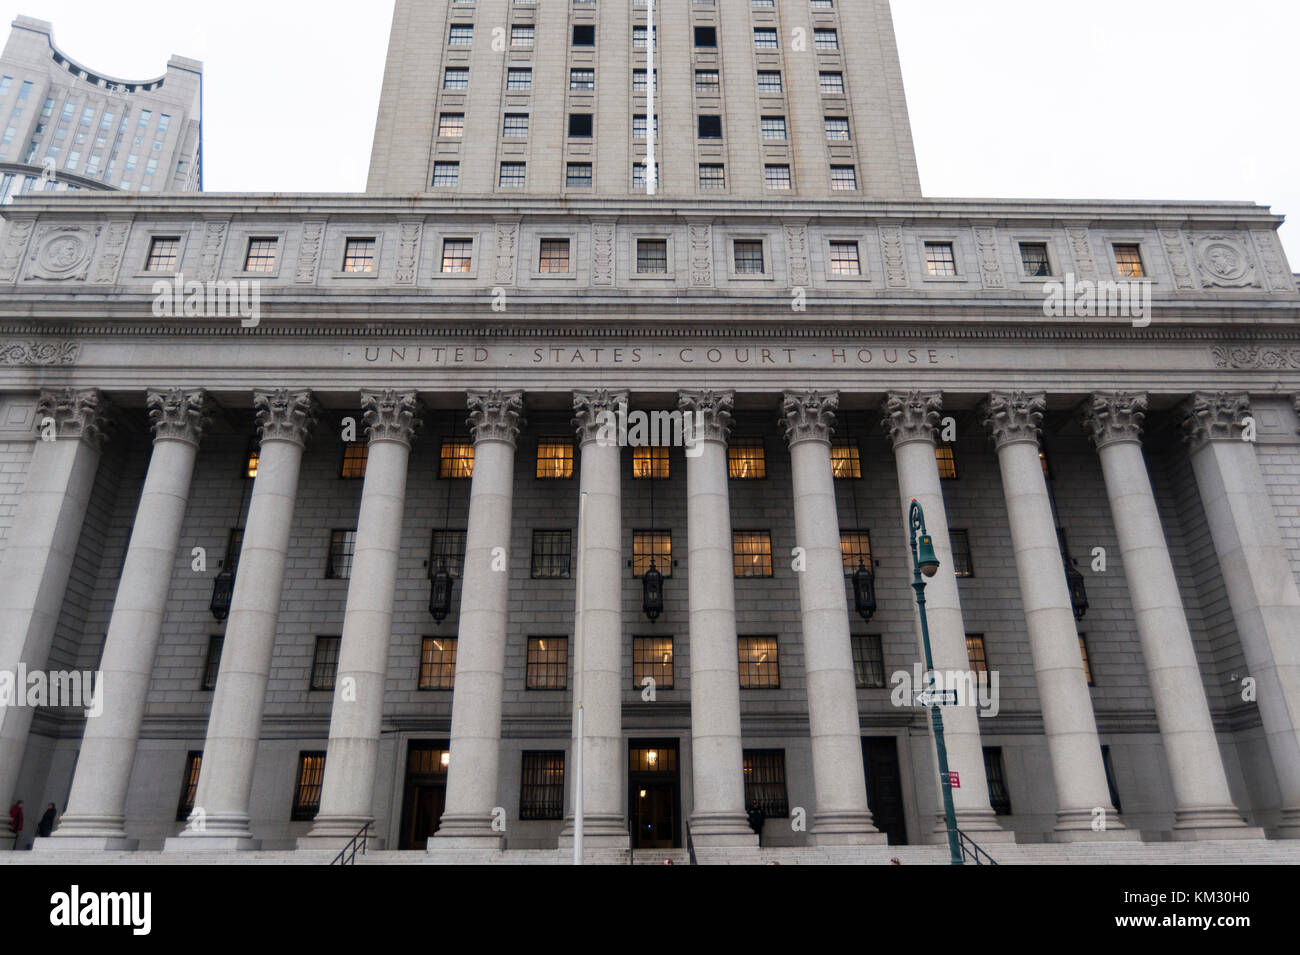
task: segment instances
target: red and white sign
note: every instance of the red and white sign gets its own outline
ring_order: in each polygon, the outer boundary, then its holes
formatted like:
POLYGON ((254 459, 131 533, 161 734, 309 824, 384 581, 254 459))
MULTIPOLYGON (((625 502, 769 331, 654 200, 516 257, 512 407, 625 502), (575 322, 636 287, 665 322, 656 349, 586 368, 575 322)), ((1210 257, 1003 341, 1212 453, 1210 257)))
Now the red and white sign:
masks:
POLYGON ((961 788, 959 773, 956 771, 949 771, 948 776, 948 784, 950 788, 955 789, 961 788))

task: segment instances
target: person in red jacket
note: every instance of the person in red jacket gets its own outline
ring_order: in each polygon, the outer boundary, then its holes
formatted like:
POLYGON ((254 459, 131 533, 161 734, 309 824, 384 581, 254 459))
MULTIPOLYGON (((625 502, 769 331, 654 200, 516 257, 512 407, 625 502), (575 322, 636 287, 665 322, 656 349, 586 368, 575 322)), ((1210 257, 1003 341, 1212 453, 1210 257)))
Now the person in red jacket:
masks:
POLYGON ((18 800, 11 808, 9 812, 9 830, 14 841, 15 849, 24 824, 23 813, 23 800, 18 800))

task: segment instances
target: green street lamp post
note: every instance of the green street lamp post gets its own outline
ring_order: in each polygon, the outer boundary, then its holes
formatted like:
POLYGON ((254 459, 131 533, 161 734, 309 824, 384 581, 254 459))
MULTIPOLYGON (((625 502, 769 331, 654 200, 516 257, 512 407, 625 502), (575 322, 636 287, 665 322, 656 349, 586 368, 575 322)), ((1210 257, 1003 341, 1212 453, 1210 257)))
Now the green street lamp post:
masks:
MULTIPOLYGON (((923 510, 919 502, 912 499, 909 516, 910 544, 913 558, 914 574, 913 586, 919 611, 927 674, 931 674, 930 692, 936 691, 926 608, 924 577, 933 577, 941 565, 934 551, 932 539, 926 530, 923 510), (918 550, 918 531, 920 538, 918 550)), ((930 706, 939 766, 947 832, 952 865, 962 865, 963 861, 956 821, 940 705, 933 699, 930 706)))

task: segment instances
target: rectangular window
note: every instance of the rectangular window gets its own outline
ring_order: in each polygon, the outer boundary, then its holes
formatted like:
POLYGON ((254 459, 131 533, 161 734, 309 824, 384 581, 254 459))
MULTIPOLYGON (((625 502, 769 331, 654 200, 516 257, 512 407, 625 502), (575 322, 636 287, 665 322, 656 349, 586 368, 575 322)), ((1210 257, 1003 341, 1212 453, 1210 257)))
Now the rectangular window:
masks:
POLYGON ((727 449, 729 479, 766 479, 764 442, 761 437, 747 438, 731 438, 727 449))
POLYGON ((573 441, 566 437, 547 437, 539 440, 537 448, 536 467, 536 479, 568 479, 573 477, 574 469, 574 448, 573 441))
POLYGON ((570 269, 570 244, 568 239, 543 239, 540 244, 539 263, 539 272, 546 273, 567 273, 570 269))
POLYGON ((454 682, 457 641, 456 637, 425 637, 422 641, 418 689, 423 690, 454 690, 454 682))
POLYGON ((508 113, 504 115, 503 128, 503 137, 520 138, 527 137, 529 130, 529 114, 515 113, 508 113))
POLYGON ((851 165, 831 165, 831 189, 837 191, 852 191, 857 189, 856 168, 851 165))
POLYGON ((365 477, 368 458, 369 444, 363 441, 355 441, 344 444, 344 452, 340 475, 344 479, 361 479, 365 477))
POLYGON ((950 447, 936 447, 936 460, 941 480, 955 480, 958 475, 955 459, 955 450, 950 447))
POLYGON ((856 241, 831 241, 830 246, 831 275, 854 276, 861 276, 859 246, 856 241))
POLYGON ((773 28, 755 28, 753 32, 755 48, 759 50, 779 50, 777 30, 773 28))
POLYGON ((738 578, 763 577, 772 577, 773 573, 771 536, 769 531, 733 531, 733 564, 734 576, 738 578))
POLYGON ((472 259, 473 241, 468 238, 449 238, 444 240, 442 253, 441 268, 441 273, 469 273, 472 269, 472 259))
POLYGON ((371 273, 375 271, 375 261, 376 239, 372 238, 347 238, 345 245, 345 251, 343 263, 343 271, 350 273, 371 273))
MULTIPOLYGON (((646 70, 633 70, 633 92, 648 92, 646 70)), ((655 75, 656 90, 662 90, 658 77, 658 71, 656 68, 655 75)))
POLYGON ((957 271, 953 244, 949 242, 925 242, 925 250, 927 271, 928 275, 935 277, 948 277, 957 275, 957 271))
POLYGON ((561 751, 523 751, 522 756, 519 820, 559 820, 563 818, 564 800, 564 771, 565 753, 561 751))
POLYGON ((699 185, 701 189, 712 190, 725 190, 725 173, 723 164, 700 164, 699 169, 699 185))
POLYGON ((1117 269, 1121 277, 1130 278, 1145 278, 1146 273, 1142 258, 1140 246, 1136 244, 1114 244, 1113 249, 1117 269))
POLYGON ((224 639, 223 635, 211 635, 209 641, 205 662, 203 678, 201 685, 201 690, 214 690, 218 679, 220 661, 224 639))
POLYGON ((783 89, 782 82, 782 74, 778 71, 759 71, 757 75, 757 85, 758 91, 762 94, 777 94, 781 93, 783 89))
POLYGON ((473 477, 474 455, 474 447, 471 442, 460 440, 445 440, 441 443, 439 478, 444 479, 468 479, 473 477))
POLYGON ((262 238, 254 237, 249 239, 244 266, 244 270, 250 272, 262 272, 269 273, 274 271, 277 259, 278 239, 273 237, 262 238))
POLYGON ((355 529, 331 530, 330 546, 326 571, 326 577, 330 579, 349 579, 353 558, 355 551, 356 533, 355 529))
POLYGON ((450 26, 449 38, 448 42, 450 46, 471 46, 473 38, 473 26, 468 24, 454 24, 450 26))
POLYGON ((575 188, 590 188, 593 183, 593 168, 591 163, 568 163, 566 167, 566 187, 575 188))
POLYGON ((201 767, 202 755, 201 751, 189 751, 187 754, 178 803, 177 821, 185 822, 193 811, 201 767))
POLYGON ((1078 636, 1079 645, 1083 666, 1087 680, 1087 684, 1091 687, 1096 685, 1091 667, 1085 634, 1081 633, 1078 636))
POLYGON ((633 577, 642 577, 650 567, 652 560, 657 571, 667 578, 672 576, 672 555, 671 532, 667 530, 633 530, 633 577))
POLYGON ((721 115, 698 115, 697 120, 697 134, 699 139, 722 139, 721 115))
POLYGON ((334 689, 341 641, 341 636, 317 636, 311 674, 310 689, 315 690, 329 690, 334 689))
MULTIPOLYGON (((645 140, 647 133, 647 118, 645 114, 637 114, 633 116, 633 137, 637 140, 645 140)), ((655 132, 657 138, 660 130, 659 123, 659 114, 655 115, 655 132)))
POLYGON ((787 136, 786 120, 784 116, 763 116, 761 122, 762 139, 767 140, 786 140, 787 136))
POLYGON ((733 244, 733 254, 735 271, 739 274, 765 274, 765 269, 763 242, 750 240, 736 240, 733 244))
POLYGON ((968 531, 964 529, 950 529, 949 535, 952 551, 955 575, 959 578, 969 578, 974 576, 973 565, 968 531))
POLYGON ((180 237, 154 237, 151 241, 144 271, 151 272, 164 272, 175 271, 178 261, 180 241, 180 237))
MULTIPOLYGON (((633 50, 645 50, 648 48, 647 41, 647 30, 646 26, 637 25, 633 27, 633 50)), ((659 49, 659 40, 656 26, 655 35, 656 48, 659 49)))
POLYGON ((665 446, 634 446, 633 451, 633 479, 667 480, 670 476, 669 448, 665 446))
POLYGON ((594 126, 592 113, 573 113, 568 115, 568 134, 570 138, 592 138, 594 126))
POLYGON ((985 643, 983 634, 965 634, 968 653, 968 658, 971 670, 977 673, 988 673, 985 643))
POLYGON ((565 689, 567 685, 567 659, 568 641, 567 637, 530 637, 527 644, 526 689, 565 689))
POLYGON ((814 29, 814 43, 816 51, 836 51, 839 49, 838 44, 838 35, 836 29, 814 29))
POLYGON ((575 47, 588 46, 595 46, 595 25, 574 25, 572 29, 572 44, 575 47))
POLYGON ((720 91, 719 71, 715 70, 696 70, 695 75, 695 89, 698 94, 709 95, 717 95, 720 91))
POLYGON ((846 577, 851 576, 861 564, 870 570, 872 567, 869 531, 862 529, 841 530, 840 537, 843 569, 846 577))
POLYGON ((671 689, 674 685, 673 652, 673 637, 647 636, 649 637, 633 637, 633 686, 640 690, 645 677, 653 678, 656 689, 671 689))
POLYGON ((432 185, 436 187, 454 187, 458 185, 460 162, 435 161, 432 185))
POLYGON ((292 821, 309 821, 315 818, 319 808, 323 783, 326 753, 322 751, 300 753, 294 802, 291 817, 292 821))
POLYGON ((1025 274, 1030 277, 1046 277, 1052 275, 1047 243, 1020 243, 1020 253, 1025 274))
POLYGON ((778 190, 787 191, 791 189, 791 171, 789 165, 776 164, 765 166, 765 185, 770 190, 778 190))
POLYGON ((572 533, 568 530, 547 531, 543 530, 534 530, 532 540, 531 575, 532 579, 567 579, 570 575, 572 533))
POLYGON ((850 139, 849 121, 847 117, 824 117, 824 127, 828 141, 846 141, 850 139))
POLYGON ((443 90, 467 90, 469 86, 469 72, 468 68, 446 68, 444 76, 443 90))
POLYGON ((256 478, 260 459, 260 449, 254 444, 247 453, 244 465, 241 470, 244 476, 249 479, 256 478))
POLYGON ((837 479, 860 479, 862 475, 861 465, 860 450, 855 439, 849 438, 832 438, 831 458, 833 477, 837 479))
POLYGON ((466 531, 462 529, 442 529, 432 531, 430 555, 428 563, 428 573, 430 577, 441 569, 446 569, 449 575, 454 578, 460 577, 462 572, 466 545, 466 531))
POLYGON ((633 166, 632 182, 634 190, 646 189, 646 165, 643 163, 638 163, 633 166))
POLYGON ((1006 779, 1001 747, 984 747, 983 752, 984 765, 988 784, 990 805, 997 815, 1011 815, 1012 811, 1006 779))
POLYGON ((779 659, 777 639, 775 636, 739 637, 739 659, 740 685, 742 689, 772 689, 779 688, 779 659))
POLYGON ((853 635, 851 639, 856 683, 857 688, 883 688, 886 684, 883 657, 882 636, 877 635, 853 635))
POLYGON ((525 25, 511 25, 511 47, 517 49, 532 49, 535 44, 535 29, 534 25, 529 24, 525 25))
POLYGON ((667 274, 667 239, 638 239, 637 244, 637 274, 667 274))
POLYGON ((812 9, 833 9, 834 0, 810 0, 810 5, 812 9))
POLYGON ((524 187, 526 179, 526 163, 520 162, 502 162, 500 165, 499 186, 509 188, 524 187))
POLYGON ((819 72, 819 86, 820 92, 824 95, 841 95, 845 93, 843 74, 839 72, 819 72))
POLYGON ((465 118, 463 113, 442 113, 439 119, 438 136, 442 138, 463 138, 465 118))
POLYGON ((700 48, 709 49, 717 47, 717 32, 716 27, 706 26, 695 26, 693 30, 694 44, 695 48, 700 48))
POLYGON ((749 807, 756 801, 765 818, 787 818, 789 813, 783 750, 744 750, 743 755, 743 768, 745 784, 745 806, 749 807))
POLYGON ((587 91, 595 89, 595 69, 571 69, 570 74, 570 82, 569 89, 577 91, 587 91))
POLYGON ((519 91, 531 89, 532 73, 531 68, 509 68, 507 74, 507 90, 519 91))

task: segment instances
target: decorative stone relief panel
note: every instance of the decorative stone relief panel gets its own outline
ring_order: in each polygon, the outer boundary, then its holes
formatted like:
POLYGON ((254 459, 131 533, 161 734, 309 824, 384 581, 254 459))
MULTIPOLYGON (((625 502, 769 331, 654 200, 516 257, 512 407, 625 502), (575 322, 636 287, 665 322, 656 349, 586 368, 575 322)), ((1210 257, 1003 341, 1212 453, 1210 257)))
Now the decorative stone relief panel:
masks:
POLYGON ((416 285, 422 224, 417 221, 402 221, 399 226, 399 231, 395 285, 416 285))
POLYGON ((1216 367, 1243 370, 1263 369, 1268 370, 1283 370, 1300 369, 1300 346, 1216 346, 1211 349, 1211 355, 1216 367))
POLYGON ((1005 280, 999 255, 996 230, 991 227, 975 227, 973 231, 982 280, 985 288, 996 289, 1005 288, 1005 280))
POLYGON ((785 232, 789 258, 790 282, 792 287, 805 287, 811 284, 811 279, 808 250, 807 231, 804 224, 792 224, 785 227, 785 232))
POLYGON ((87 278, 98 238, 104 226, 100 225, 92 229, 79 226, 59 226, 45 227, 38 231, 33 241, 24 278, 54 281, 83 281, 87 278))
POLYGON ((198 271, 198 280, 206 282, 218 279, 221 260, 230 224, 228 220, 212 220, 204 223, 203 234, 198 271))
POLYGON ((1184 239, 1183 233, 1179 230, 1161 230, 1159 235, 1174 278, 1175 287, 1179 289, 1193 289, 1197 287, 1195 279, 1192 273, 1191 262, 1184 239))
POLYGON ((1257 287, 1261 284, 1256 274, 1256 267, 1251 253, 1246 249, 1245 235, 1217 233, 1196 235, 1193 243, 1201 281, 1202 287, 1257 287))
POLYGON ((495 231, 496 239, 494 281, 497 286, 507 286, 515 284, 517 268, 516 264, 519 222, 497 222, 495 231))
POLYGON ((0 343, 0 365, 23 366, 54 365, 58 366, 75 364, 79 353, 80 343, 73 341, 51 342, 29 341, 31 342, 12 342, 0 343))
POLYGON ((698 222, 690 224, 690 282, 693 287, 711 287, 713 283, 713 265, 712 232, 711 223, 698 222))
POLYGON ((880 227, 880 238, 887 286, 891 288, 904 288, 908 287, 902 231, 901 227, 885 225, 880 227))
POLYGON ((1071 228, 1066 230, 1074 263, 1075 274, 1077 279, 1084 279, 1095 280, 1099 277, 1097 263, 1089 239, 1089 230, 1085 228, 1071 228))
POLYGON ((1287 292, 1296 292, 1296 286, 1293 276, 1285 262, 1285 257, 1280 246, 1280 240, 1275 232, 1258 230, 1251 233, 1253 243, 1263 267, 1269 290, 1287 292))
POLYGON ((609 286, 614 284, 614 248, 615 228, 613 223, 608 221, 593 221, 592 226, 592 286, 609 286))
POLYGON ((8 283, 14 282, 34 228, 34 221, 26 219, 11 219, 7 227, 3 248, 0 252, 0 281, 8 283))
POLYGON ((304 221, 302 235, 294 281, 298 284, 315 284, 321 251, 326 225, 325 221, 304 221))

